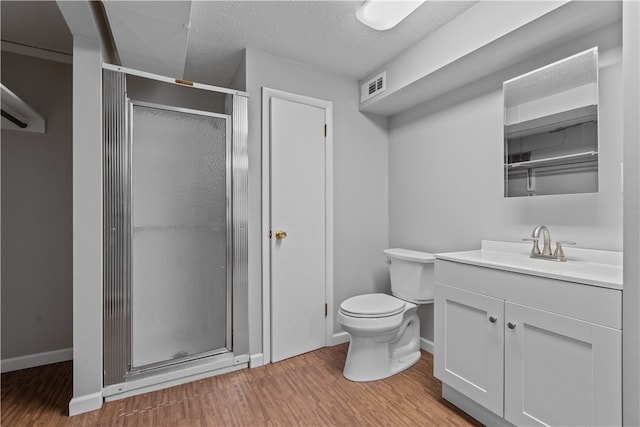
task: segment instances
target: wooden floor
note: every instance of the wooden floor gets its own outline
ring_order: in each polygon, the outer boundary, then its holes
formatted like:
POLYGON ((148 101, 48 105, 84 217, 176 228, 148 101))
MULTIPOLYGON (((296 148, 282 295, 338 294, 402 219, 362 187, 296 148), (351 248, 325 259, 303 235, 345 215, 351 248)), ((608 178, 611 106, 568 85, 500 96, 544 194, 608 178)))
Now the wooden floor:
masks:
POLYGON ((246 369, 158 391, 107 403, 99 410, 68 418, 68 403, 72 395, 72 364, 67 362, 2 374, 1 419, 2 426, 275 426, 383 426, 467 426, 480 424, 441 398, 441 383, 432 376, 433 360, 430 354, 423 352, 421 360, 408 370, 387 379, 365 383, 350 382, 341 375, 347 349, 347 344, 325 348, 280 362, 253 369, 246 369))

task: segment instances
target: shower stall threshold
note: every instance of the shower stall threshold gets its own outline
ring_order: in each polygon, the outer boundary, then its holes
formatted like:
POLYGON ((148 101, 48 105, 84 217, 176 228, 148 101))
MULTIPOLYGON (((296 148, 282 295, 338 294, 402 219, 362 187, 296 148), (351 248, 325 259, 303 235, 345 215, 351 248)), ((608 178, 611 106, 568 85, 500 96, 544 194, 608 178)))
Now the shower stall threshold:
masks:
POLYGON ((102 393, 105 401, 111 401, 149 392, 155 391, 205 378, 238 370, 248 368, 249 354, 235 355, 230 352, 183 362, 158 369, 130 376, 124 382, 104 387, 102 393))
POLYGON ((164 368, 174 369, 175 365, 181 365, 187 362, 219 355, 230 353, 229 349, 225 347, 223 348, 203 353, 196 354, 155 363, 131 368, 130 372, 126 375, 130 377, 138 376, 151 372, 159 373, 164 368))

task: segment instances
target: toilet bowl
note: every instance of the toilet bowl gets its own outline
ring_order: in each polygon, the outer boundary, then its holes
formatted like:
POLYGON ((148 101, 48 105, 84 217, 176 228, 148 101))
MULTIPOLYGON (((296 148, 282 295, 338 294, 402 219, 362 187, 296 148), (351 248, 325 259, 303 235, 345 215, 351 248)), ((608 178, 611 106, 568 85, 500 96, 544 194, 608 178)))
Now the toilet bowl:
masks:
POLYGON ((429 302, 433 300, 433 265, 435 258, 432 254, 402 249, 389 249, 384 251, 391 274, 391 286, 394 296, 378 293, 355 296, 343 301, 338 312, 337 321, 344 331, 352 335, 343 372, 346 378, 353 381, 371 381, 388 377, 410 367, 420 359, 420 331, 417 310, 418 304, 429 302))
POLYGON ((338 313, 338 321, 342 328, 352 336, 343 373, 346 378, 355 381, 370 381, 388 377, 409 367, 419 360, 420 354, 419 320, 417 314, 417 305, 399 299, 385 294, 368 294, 349 298, 342 303, 338 313))

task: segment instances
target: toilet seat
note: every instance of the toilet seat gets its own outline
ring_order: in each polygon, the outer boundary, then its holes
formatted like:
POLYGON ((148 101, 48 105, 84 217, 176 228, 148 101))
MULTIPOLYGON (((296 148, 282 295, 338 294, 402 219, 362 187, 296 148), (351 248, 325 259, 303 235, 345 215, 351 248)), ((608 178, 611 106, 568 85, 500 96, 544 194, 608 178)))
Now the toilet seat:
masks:
POLYGON ((380 318, 393 316, 403 312, 406 306, 405 301, 399 299, 385 294, 378 293, 374 294, 368 294, 352 297, 342 302, 339 310, 345 315, 360 318, 380 318))

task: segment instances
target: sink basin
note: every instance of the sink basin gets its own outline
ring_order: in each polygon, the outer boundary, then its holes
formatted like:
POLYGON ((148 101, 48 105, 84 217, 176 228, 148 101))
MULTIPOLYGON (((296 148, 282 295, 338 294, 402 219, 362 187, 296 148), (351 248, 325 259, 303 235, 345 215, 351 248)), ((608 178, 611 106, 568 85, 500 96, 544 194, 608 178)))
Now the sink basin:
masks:
POLYGON ((623 275, 622 262, 622 252, 575 248, 565 248, 566 262, 558 262, 540 259, 529 258, 531 243, 518 243, 483 240, 479 250, 435 254, 436 258, 451 261, 514 272, 603 287, 622 290, 622 279, 623 275))

